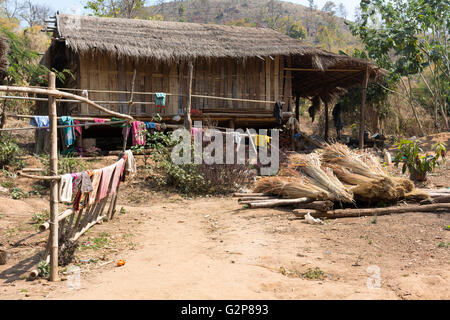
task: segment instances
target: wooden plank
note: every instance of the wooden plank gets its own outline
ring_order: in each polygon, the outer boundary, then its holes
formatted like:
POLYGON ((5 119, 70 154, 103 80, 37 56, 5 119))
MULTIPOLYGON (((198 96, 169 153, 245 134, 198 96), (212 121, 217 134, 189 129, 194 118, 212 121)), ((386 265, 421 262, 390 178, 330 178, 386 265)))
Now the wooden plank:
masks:
MULTIPOLYGON (((265 62, 265 99, 266 101, 270 101, 272 99, 271 92, 271 59, 268 57, 266 57, 265 62)), ((266 104, 265 107, 266 108, 267 108, 266 104)))
POLYGON ((280 57, 278 56, 276 56, 274 62, 274 72, 273 79, 274 81, 273 86, 274 96, 274 100, 277 101, 279 100, 279 75, 280 61, 280 57))
MULTIPOLYGON (((178 68, 176 63, 171 63, 170 68, 170 79, 169 77, 170 87, 169 92, 174 94, 178 94, 178 68)), ((176 114, 178 111, 178 97, 176 96, 169 96, 167 97, 169 105, 169 106, 167 110, 169 114, 176 114)))
MULTIPOLYGON (((227 59, 227 64, 226 62, 227 67, 227 71, 226 75, 227 79, 227 86, 226 97, 231 98, 229 97, 233 97, 233 93, 234 79, 233 75, 234 73, 234 69, 233 62, 235 62, 231 59, 227 59)), ((232 109, 234 105, 233 106, 233 102, 229 100, 226 104, 228 109, 232 109)))
MULTIPOLYGON (((227 82, 225 78, 225 63, 224 59, 222 59, 219 61, 220 69, 220 87, 219 96, 224 97, 226 97, 226 88, 227 82)), ((225 104, 223 101, 219 101, 218 99, 218 108, 225 108, 225 104)))

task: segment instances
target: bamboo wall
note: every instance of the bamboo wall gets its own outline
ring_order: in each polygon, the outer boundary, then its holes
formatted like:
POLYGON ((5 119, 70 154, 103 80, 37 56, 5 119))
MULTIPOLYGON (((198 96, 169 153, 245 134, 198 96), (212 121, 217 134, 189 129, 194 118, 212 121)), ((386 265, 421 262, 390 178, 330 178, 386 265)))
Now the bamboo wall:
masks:
MULTIPOLYGON (((79 77, 78 85, 80 89, 114 91, 130 91, 133 71, 136 67, 135 92, 163 92, 173 94, 167 97, 165 109, 158 108, 154 105, 136 105, 132 107, 131 114, 141 116, 157 113, 164 115, 173 115, 181 113, 186 101, 187 87, 187 65, 183 63, 179 64, 172 64, 157 62, 132 63, 132 61, 120 60, 106 56, 81 56, 80 60, 79 77)), ((284 67, 289 58, 275 57, 266 59, 254 58, 241 61, 231 59, 199 60, 194 64, 192 94, 253 100, 272 101, 283 99, 287 102, 288 98, 282 98, 291 96, 291 82, 290 75, 284 73, 284 67)), ((224 109, 224 113, 239 110, 273 110, 273 103, 259 103, 212 99, 192 97, 192 109, 199 109, 205 111, 209 109, 224 109)), ((129 94, 117 93, 90 93, 89 98, 96 101, 129 101, 129 94)), ((101 115, 96 111, 82 103, 77 113, 84 115, 101 115)), ((154 102, 154 95, 135 95, 134 102, 154 102)), ((127 112, 128 105, 108 105, 113 111, 127 112)))

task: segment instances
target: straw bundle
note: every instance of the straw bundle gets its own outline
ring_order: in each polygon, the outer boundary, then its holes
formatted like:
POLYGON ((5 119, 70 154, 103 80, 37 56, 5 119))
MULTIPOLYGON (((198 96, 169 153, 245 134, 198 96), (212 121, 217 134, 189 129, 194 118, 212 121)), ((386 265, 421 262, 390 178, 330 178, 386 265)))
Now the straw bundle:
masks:
POLYGON ((290 177, 267 177, 261 179, 257 181, 255 190, 253 191, 260 193, 268 193, 290 199, 295 199, 305 197, 316 200, 327 200, 330 196, 328 192, 319 188, 318 188, 302 179, 290 177))
POLYGON ((370 178, 376 179, 380 177, 379 173, 374 171, 371 166, 368 165, 361 159, 362 157, 349 149, 346 145, 335 143, 327 146, 321 155, 321 159, 324 163, 329 164, 336 164, 348 169, 357 174, 370 178))
POLYGON ((353 202, 353 195, 334 175, 331 171, 325 172, 321 167, 321 163, 319 155, 316 153, 312 153, 308 155, 303 155, 297 154, 290 156, 289 160, 290 162, 290 166, 297 168, 310 177, 312 183, 317 186, 329 192, 333 196, 329 199, 345 202, 353 202))
POLYGON ((341 166, 332 164, 327 164, 328 168, 332 169, 334 174, 335 174, 340 181, 349 185, 357 185, 363 183, 368 183, 374 180, 376 180, 364 176, 353 173, 349 170, 341 166))

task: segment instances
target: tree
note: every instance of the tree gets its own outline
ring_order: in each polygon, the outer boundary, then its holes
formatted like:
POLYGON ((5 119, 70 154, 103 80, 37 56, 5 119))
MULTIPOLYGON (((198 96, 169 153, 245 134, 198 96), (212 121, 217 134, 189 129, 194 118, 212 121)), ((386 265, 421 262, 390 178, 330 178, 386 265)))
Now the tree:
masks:
POLYGON ((135 18, 137 14, 139 9, 143 7, 145 0, 92 0, 87 2, 84 8, 90 10, 93 15, 103 17, 112 17, 131 18, 135 18))
POLYGON ((350 28, 353 34, 359 36, 363 42, 370 58, 375 60, 379 65, 390 72, 390 78, 399 82, 403 87, 405 94, 395 91, 408 101, 419 127, 423 134, 422 126, 417 114, 416 107, 418 99, 414 95, 411 82, 413 76, 419 76, 427 85, 428 89, 434 98, 434 116, 437 123, 437 111, 439 107, 447 131, 449 128, 447 114, 448 85, 450 71, 448 43, 449 36, 448 19, 450 15, 449 2, 438 0, 363 0, 360 5, 361 15, 356 23, 350 23, 350 28), (428 81, 424 75, 425 70, 430 70, 432 81, 428 81))
POLYGON ((45 19, 50 16, 52 10, 49 6, 45 5, 33 4, 31 0, 26 0, 23 5, 22 9, 19 14, 20 18, 27 23, 30 28, 37 25, 41 25, 45 24, 45 19))

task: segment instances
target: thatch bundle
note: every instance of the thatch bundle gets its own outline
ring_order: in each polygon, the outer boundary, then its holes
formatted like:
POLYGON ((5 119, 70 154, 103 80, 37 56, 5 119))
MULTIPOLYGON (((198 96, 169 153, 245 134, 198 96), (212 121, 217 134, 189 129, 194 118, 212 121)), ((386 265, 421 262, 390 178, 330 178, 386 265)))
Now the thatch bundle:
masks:
POLYGON ((389 202, 404 199, 427 199, 427 194, 415 192, 414 185, 409 179, 390 177, 376 157, 368 154, 360 155, 343 145, 336 144, 327 146, 321 153, 301 154, 296 153, 289 155, 287 166, 282 168, 280 176, 262 179, 258 181, 254 192, 269 193, 287 198, 307 197, 316 200, 329 200, 349 203, 356 200, 363 201, 385 201, 389 202))
POLYGON ((316 153, 312 153, 307 155, 298 154, 294 154, 289 157, 289 162, 290 166, 299 170, 309 177, 314 185, 330 193, 331 197, 330 200, 335 200, 345 202, 353 202, 353 196, 350 190, 343 185, 334 175, 331 171, 327 171, 322 169, 319 155, 316 153))
POLYGON ((293 199, 305 197, 316 200, 325 200, 330 198, 330 194, 326 191, 313 185, 313 184, 297 177, 267 177, 261 179, 257 181, 255 190, 253 191, 260 193, 268 193, 279 196, 285 198, 293 199))

